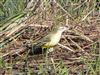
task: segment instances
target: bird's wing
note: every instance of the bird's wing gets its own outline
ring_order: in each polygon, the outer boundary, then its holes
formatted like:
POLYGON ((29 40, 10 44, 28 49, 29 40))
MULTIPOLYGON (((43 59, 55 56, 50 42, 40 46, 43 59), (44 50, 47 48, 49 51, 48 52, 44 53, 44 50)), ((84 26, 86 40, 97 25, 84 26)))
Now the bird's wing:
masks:
POLYGON ((46 44, 46 43, 50 41, 50 40, 49 36, 47 36, 43 38, 38 41, 34 44, 33 43, 32 49, 32 53, 35 54, 40 54, 44 52, 42 49, 42 46, 46 44))
POLYGON ((45 44, 50 41, 50 35, 48 35, 38 41, 36 43, 34 46, 39 47, 41 47, 45 44))

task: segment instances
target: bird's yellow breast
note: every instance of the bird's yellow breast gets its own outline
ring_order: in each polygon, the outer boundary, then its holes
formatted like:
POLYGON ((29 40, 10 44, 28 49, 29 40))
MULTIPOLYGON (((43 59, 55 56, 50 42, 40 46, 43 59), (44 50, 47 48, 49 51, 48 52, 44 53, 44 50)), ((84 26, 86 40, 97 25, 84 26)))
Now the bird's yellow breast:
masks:
POLYGON ((46 47, 46 48, 55 46, 59 41, 61 37, 61 33, 59 32, 55 34, 50 35, 53 37, 50 37, 50 41, 45 44, 44 47, 46 47))

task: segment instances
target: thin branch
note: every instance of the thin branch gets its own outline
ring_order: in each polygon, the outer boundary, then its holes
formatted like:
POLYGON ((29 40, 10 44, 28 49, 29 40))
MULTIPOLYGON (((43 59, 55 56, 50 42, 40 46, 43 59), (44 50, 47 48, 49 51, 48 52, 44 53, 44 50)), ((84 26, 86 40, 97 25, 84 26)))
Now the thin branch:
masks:
POLYGON ((94 10, 94 7, 88 14, 84 16, 84 18, 80 21, 84 21, 94 10))
POLYGON ((53 1, 58 5, 56 6, 58 6, 70 17, 74 22, 74 18, 70 15, 68 11, 63 8, 56 0, 53 1))
POLYGON ((63 44, 58 43, 59 46, 66 49, 67 50, 74 52, 75 52, 75 51, 66 46, 62 45, 63 44))
POLYGON ((20 56, 20 52, 21 53, 25 51, 25 48, 23 48, 19 49, 13 50, 1 56, 0 57, 1 58, 6 58, 8 56, 13 55, 11 56, 16 55, 20 56))

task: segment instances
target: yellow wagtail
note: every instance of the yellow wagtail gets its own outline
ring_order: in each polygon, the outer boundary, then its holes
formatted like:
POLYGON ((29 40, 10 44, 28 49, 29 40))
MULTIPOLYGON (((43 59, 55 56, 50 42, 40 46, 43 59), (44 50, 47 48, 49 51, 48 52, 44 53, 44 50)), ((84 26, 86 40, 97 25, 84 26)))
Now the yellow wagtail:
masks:
POLYGON ((64 26, 60 26, 55 28, 49 33, 49 34, 38 41, 37 40, 36 44, 33 44, 32 49, 32 54, 39 54, 43 53, 47 51, 48 48, 50 50, 47 52, 51 52, 51 49, 53 52, 53 48, 56 44, 57 46, 57 44, 60 40, 62 33, 66 30, 68 29, 64 26))

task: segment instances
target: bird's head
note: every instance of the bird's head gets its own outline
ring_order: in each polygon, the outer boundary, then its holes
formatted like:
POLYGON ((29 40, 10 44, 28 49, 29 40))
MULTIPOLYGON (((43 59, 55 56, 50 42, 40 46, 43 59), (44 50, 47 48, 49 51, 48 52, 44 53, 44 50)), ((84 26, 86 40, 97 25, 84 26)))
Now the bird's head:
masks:
POLYGON ((69 30, 69 27, 65 26, 55 26, 52 30, 53 33, 60 32, 61 33, 65 31, 69 30))
POLYGON ((67 30, 68 28, 64 26, 62 26, 58 28, 58 31, 63 32, 67 30))

